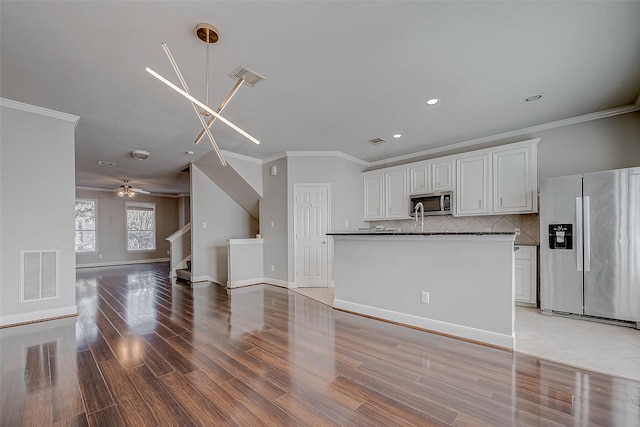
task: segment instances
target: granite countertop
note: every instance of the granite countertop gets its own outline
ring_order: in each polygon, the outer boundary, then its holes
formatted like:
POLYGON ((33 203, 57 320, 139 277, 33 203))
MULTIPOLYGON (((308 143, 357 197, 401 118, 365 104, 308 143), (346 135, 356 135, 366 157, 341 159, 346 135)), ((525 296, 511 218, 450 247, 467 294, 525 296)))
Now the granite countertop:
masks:
POLYGON ((515 232, 413 232, 391 231, 384 230, 382 231, 368 231, 337 232, 332 232, 326 233, 327 235, 342 236, 374 235, 386 235, 403 236, 422 235, 426 236, 441 235, 510 235, 515 235, 515 232))

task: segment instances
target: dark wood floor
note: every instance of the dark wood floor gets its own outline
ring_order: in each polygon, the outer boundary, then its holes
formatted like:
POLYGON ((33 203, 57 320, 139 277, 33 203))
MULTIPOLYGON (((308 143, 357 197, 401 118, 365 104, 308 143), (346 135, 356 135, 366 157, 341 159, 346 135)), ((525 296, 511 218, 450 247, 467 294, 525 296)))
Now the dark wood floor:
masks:
POLYGON ((0 329, 1 426, 53 425, 162 426, 179 425, 312 426, 525 425, 575 425, 640 426, 640 383, 578 369, 523 355, 418 331, 338 311, 285 289, 263 285, 229 291, 216 285, 192 289, 170 283, 165 263, 136 266, 78 270, 77 280, 79 317, 0 329))

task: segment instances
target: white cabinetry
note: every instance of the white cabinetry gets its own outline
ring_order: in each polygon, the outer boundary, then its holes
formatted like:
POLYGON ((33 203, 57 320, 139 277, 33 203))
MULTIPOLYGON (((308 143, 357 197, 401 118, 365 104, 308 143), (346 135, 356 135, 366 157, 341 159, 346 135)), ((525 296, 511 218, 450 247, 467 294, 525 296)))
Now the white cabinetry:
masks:
POLYGON ((455 194, 454 216, 537 213, 538 209, 537 188, 537 139, 417 162, 363 173, 363 217, 364 221, 391 219, 409 219, 409 195, 452 190, 455 194))
POLYGON ((436 161, 431 164, 432 180, 432 187, 433 191, 437 191, 454 190, 453 158, 448 160, 436 161))
POLYGON ((433 161, 425 161, 413 164, 410 169, 410 194, 420 194, 430 192, 446 191, 454 189, 454 179, 453 177, 454 163, 452 158, 444 160, 440 159, 433 161))
POLYGON ((407 182, 407 170, 404 169, 385 172, 385 190, 386 212, 386 219, 405 219, 409 218, 409 196, 407 182))
POLYGON ((410 168, 411 194, 418 194, 425 193, 431 191, 431 167, 430 163, 421 162, 410 168))
POLYGON ((536 306, 537 302, 537 251, 535 246, 519 246, 515 245, 513 249, 517 249, 514 253, 514 292, 515 302, 521 305, 527 305, 536 306))
POLYGON ((491 157, 488 152, 487 154, 476 155, 465 157, 458 157, 456 160, 457 184, 455 214, 459 216, 487 214, 491 212, 492 189, 491 176, 491 157))
POLYGON ((409 211, 408 171, 405 167, 401 169, 389 169, 367 172, 363 174, 363 220, 368 221, 374 220, 395 219, 409 219, 409 211))
POLYGON ((373 171, 363 175, 363 220, 380 220, 384 219, 384 171, 373 171))
POLYGON ((512 149, 497 151, 493 153, 493 174, 494 190, 493 213, 516 213, 537 212, 537 169, 533 166, 537 164, 536 152, 531 145, 512 149))

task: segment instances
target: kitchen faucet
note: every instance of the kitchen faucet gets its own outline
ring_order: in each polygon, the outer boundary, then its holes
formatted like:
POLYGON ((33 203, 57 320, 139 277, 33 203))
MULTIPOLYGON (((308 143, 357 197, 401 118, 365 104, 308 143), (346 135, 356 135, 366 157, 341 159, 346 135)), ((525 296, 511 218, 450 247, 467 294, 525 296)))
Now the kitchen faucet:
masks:
POLYGON ((421 214, 421 232, 424 232, 424 206, 422 202, 420 202, 415 205, 414 216, 415 214, 415 220, 417 223, 418 219, 418 210, 420 210, 421 214))

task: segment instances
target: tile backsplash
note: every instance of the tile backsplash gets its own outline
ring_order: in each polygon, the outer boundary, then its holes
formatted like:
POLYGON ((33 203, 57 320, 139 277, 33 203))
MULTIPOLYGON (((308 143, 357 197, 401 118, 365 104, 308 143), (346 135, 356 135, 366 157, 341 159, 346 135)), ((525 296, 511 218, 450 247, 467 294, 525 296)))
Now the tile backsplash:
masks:
MULTIPOLYGON (((468 231, 474 232, 483 231, 496 231, 500 232, 509 231, 515 231, 516 228, 520 228, 520 234, 516 236, 515 242, 518 244, 539 244, 539 218, 537 214, 520 214, 516 215, 502 215, 480 216, 457 217, 449 216, 425 216, 424 223, 424 232, 445 231, 451 232, 468 231)), ((380 221, 370 222, 370 226, 373 227, 380 225, 391 228, 399 228, 404 232, 420 232, 420 223, 413 220, 390 220, 388 221, 380 221)))

